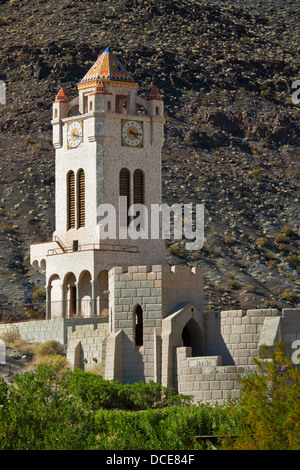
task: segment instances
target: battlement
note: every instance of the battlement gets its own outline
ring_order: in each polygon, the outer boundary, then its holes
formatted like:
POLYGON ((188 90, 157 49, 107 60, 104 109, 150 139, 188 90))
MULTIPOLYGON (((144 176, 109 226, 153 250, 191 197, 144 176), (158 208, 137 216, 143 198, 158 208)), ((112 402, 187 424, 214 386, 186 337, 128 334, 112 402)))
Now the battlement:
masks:
POLYGON ((109 273, 109 305, 114 309, 116 319, 119 314, 134 308, 136 304, 142 305, 143 310, 156 312, 155 317, 162 318, 166 316, 180 304, 186 302, 194 302, 199 308, 203 308, 203 274, 201 268, 192 268, 184 266, 153 265, 152 267, 146 266, 130 266, 126 269, 119 267, 112 268, 109 273))
POLYGON ((170 266, 172 265, 154 265, 152 266, 128 266, 128 268, 120 267, 115 267, 111 269, 111 274, 114 275, 118 274, 135 273, 151 273, 149 272, 155 273, 160 272, 164 273, 185 274, 191 274, 198 275, 203 272, 201 268, 185 266, 176 265, 170 266))

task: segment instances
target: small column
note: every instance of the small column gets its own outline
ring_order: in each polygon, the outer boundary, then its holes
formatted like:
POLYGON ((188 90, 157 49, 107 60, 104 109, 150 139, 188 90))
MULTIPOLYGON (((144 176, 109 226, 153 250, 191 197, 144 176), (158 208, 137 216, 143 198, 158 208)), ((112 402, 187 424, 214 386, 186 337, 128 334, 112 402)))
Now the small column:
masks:
POLYGON ((91 300, 91 313, 92 315, 96 315, 97 314, 96 301, 96 284, 95 280, 91 280, 92 291, 91 300))
POLYGON ((47 320, 51 318, 51 291, 52 287, 51 285, 47 285, 45 286, 46 294, 46 318, 47 320))
POLYGON ((60 285, 61 289, 61 317, 64 318, 66 317, 65 303, 66 295, 66 286, 63 284, 60 285))
POLYGON ((76 289, 76 316, 79 316, 81 312, 80 313, 81 309, 80 290, 80 283, 78 282, 75 283, 76 289))

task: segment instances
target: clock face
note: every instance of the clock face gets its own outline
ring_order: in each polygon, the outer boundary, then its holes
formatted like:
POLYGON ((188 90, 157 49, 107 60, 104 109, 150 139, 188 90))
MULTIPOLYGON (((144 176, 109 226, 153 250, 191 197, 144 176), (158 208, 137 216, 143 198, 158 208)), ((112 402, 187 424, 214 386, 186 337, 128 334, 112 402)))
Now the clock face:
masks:
POLYGON ((67 138, 68 148, 76 148, 81 143, 83 135, 83 131, 82 122, 77 121, 73 121, 73 122, 69 124, 67 132, 67 138))
POLYGON ((141 144, 143 139, 143 132, 142 123, 139 123, 131 120, 126 122, 125 123, 122 128, 122 131, 123 145, 133 146, 131 147, 137 146, 141 144))

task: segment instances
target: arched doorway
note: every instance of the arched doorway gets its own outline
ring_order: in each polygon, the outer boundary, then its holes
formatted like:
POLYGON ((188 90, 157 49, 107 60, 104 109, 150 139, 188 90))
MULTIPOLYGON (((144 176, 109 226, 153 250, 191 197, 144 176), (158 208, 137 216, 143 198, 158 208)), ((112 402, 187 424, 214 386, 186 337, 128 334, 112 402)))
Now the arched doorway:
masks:
POLYGON ((106 317, 108 316, 108 271, 106 270, 102 270, 98 275, 97 277, 98 281, 98 288, 97 307, 97 311, 99 315, 106 317))
POLYGON ((79 297, 78 300, 78 307, 79 311, 78 313, 85 317, 91 315, 92 311, 91 306, 92 298, 92 294, 91 275, 89 271, 85 270, 79 275, 78 291, 77 293, 79 297))
POLYGON ((201 329, 197 322, 192 318, 186 323, 183 329, 181 336, 182 342, 182 346, 188 347, 192 347, 192 356, 198 356, 203 355, 203 342, 201 329))
POLYGON ((74 274, 72 273, 68 273, 65 277, 64 283, 64 287, 66 291, 65 308, 66 317, 72 317, 76 315, 77 311, 77 301, 76 282, 76 278, 74 274))
POLYGON ((46 319, 61 317, 63 312, 61 298, 62 300, 61 291, 61 280, 58 274, 56 273, 50 276, 47 282, 46 287, 46 319))

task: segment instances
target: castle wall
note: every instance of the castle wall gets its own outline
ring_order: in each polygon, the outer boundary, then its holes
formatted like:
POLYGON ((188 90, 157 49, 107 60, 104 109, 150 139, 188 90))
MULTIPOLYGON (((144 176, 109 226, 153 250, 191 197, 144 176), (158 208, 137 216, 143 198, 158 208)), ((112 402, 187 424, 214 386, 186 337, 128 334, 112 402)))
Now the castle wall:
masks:
POLYGON ((217 403, 221 405, 225 403, 229 397, 233 399, 240 396, 240 384, 238 380, 239 376, 247 374, 255 369, 254 358, 259 356, 260 349, 266 347, 272 351, 277 342, 283 343, 285 354, 291 356, 295 350, 292 346, 293 341, 300 337, 300 309, 285 309, 281 312, 275 309, 255 309, 244 312, 240 310, 219 312, 206 312, 205 325, 205 356, 192 357, 192 349, 188 347, 177 347, 174 386, 178 392, 194 396, 194 402, 202 401, 213 405, 217 403))
POLYGON ((174 267, 155 265, 151 270, 146 266, 129 266, 126 273, 121 267, 113 268, 109 273, 109 308, 112 315, 110 319, 113 331, 123 330, 122 353, 124 360, 122 382, 134 382, 142 380, 149 381, 161 376, 162 360, 169 362, 167 357, 161 358, 161 344, 158 338, 161 334, 162 326, 162 318, 175 309, 183 302, 194 300, 198 307, 202 308, 202 271, 198 269, 191 269, 187 267, 174 267), (135 319, 134 310, 136 305, 141 305, 143 312, 143 346, 135 346, 135 319))
POLYGON ((81 324, 73 325, 68 327, 68 337, 67 360, 73 368, 80 368, 86 370, 92 369, 96 367, 103 376, 105 373, 106 340, 109 333, 109 323, 99 323, 94 322, 89 324, 81 324))
POLYGON ((21 336, 25 341, 32 342, 45 342, 49 340, 54 340, 66 345, 68 340, 68 327, 74 328, 77 325, 86 325, 103 323, 103 319, 97 318, 72 318, 57 318, 49 320, 41 320, 0 324, 0 336, 4 333, 11 330, 13 328, 17 328, 21 336))
POLYGON ((256 309, 246 311, 238 310, 215 312, 207 312, 205 318, 205 342, 206 346, 205 351, 205 355, 221 355, 223 365, 248 365, 252 363, 252 358, 258 356, 258 347, 260 335, 263 327, 265 316, 277 316, 281 313, 276 309, 256 309))
MULTIPOLYGON (((219 361, 210 357, 205 357, 197 358, 191 357, 191 348, 187 347, 182 347, 176 349, 177 371, 177 375, 175 383, 175 387, 178 392, 187 395, 193 395, 193 401, 196 405, 199 402, 208 403, 212 405, 218 404, 221 405, 225 404, 228 398, 234 399, 240 397, 240 390, 241 386, 238 381, 238 376, 250 373, 255 367, 249 365, 239 366, 235 365, 229 366, 223 366, 217 365, 219 361)), ((216 359, 218 356, 214 356, 216 359)))

